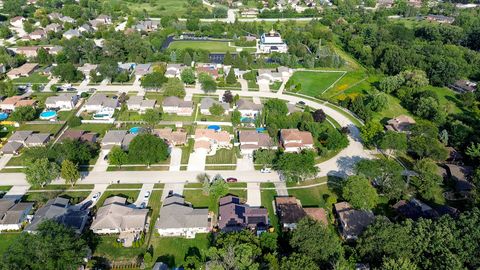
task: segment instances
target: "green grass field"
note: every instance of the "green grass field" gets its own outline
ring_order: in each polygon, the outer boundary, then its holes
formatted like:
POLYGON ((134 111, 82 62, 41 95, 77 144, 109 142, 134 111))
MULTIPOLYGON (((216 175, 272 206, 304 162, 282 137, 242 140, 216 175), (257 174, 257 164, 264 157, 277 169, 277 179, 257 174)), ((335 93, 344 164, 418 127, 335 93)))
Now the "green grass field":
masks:
MULTIPOLYGON (((195 49, 199 49, 206 50, 212 52, 236 52, 236 48, 228 46, 228 42, 214 41, 173 41, 169 46, 170 49, 179 49, 183 50, 188 48, 195 49)), ((247 52, 250 49, 246 48, 247 52)))
POLYGON ((267 208, 271 225, 275 228, 276 231, 280 230, 278 221, 278 217, 275 215, 273 207, 273 201, 275 200, 275 196, 277 196, 275 189, 262 189, 265 188, 274 188, 274 184, 272 183, 261 183, 261 203, 264 208, 267 208))
POLYGON ((0 257, 2 257, 5 252, 6 252, 13 241, 20 236, 20 233, 1 233, 0 236, 0 257))
POLYGON ((18 130, 24 130, 33 131, 41 133, 46 133, 55 134, 59 132, 63 125, 61 124, 24 124, 19 127, 18 130))
POLYGON ((81 124, 80 126, 74 127, 70 129, 78 130, 82 130, 97 133, 102 137, 105 135, 106 131, 110 130, 113 126, 112 124, 81 124))
POLYGON ((37 72, 36 72, 27 77, 22 77, 15 79, 14 79, 11 81, 15 84, 24 84, 28 83, 35 84, 47 84, 49 81, 48 77, 40 74, 37 72))
POLYGON ((177 17, 181 17, 183 15, 188 11, 186 5, 188 1, 186 0, 164 0, 160 1, 147 1, 143 3, 132 1, 120 1, 126 4, 128 8, 132 11, 142 13, 143 13, 145 9, 149 16, 154 17, 160 17, 176 15, 177 17))
POLYGON ((206 160, 206 164, 236 164, 236 157, 235 150, 233 149, 220 149, 218 150, 217 150, 216 154, 212 156, 207 156, 206 160))
POLYGON ((343 72, 317 72, 299 71, 294 73, 290 80, 293 80, 296 84, 301 83, 301 89, 298 93, 314 97, 318 97, 320 95, 338 79, 343 75, 343 72))
POLYGON ((208 250, 209 245, 209 241, 208 234, 197 234, 194 239, 188 239, 176 237, 154 237, 151 242, 154 250, 154 260, 160 261, 166 263, 170 266, 174 266, 178 267, 184 264, 186 255, 192 252, 198 252, 200 253, 208 250))

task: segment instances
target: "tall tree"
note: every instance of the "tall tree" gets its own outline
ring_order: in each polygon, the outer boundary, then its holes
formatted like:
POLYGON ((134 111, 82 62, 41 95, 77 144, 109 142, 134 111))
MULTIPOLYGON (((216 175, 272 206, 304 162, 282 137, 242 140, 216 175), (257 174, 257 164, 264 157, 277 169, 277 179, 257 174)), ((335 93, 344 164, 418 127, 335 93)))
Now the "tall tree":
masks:
POLYGON ((80 179, 80 175, 79 171, 77 167, 74 163, 69 160, 64 160, 61 165, 61 176, 65 181, 68 185, 68 183, 73 187, 78 180, 80 179))
POLYGON ((194 84, 195 82, 195 75, 194 71, 190 68, 185 68, 181 73, 181 80, 186 84, 194 84))
POLYGON ((162 139, 151 134, 139 134, 132 140, 129 146, 129 153, 128 151, 129 158, 132 163, 136 163, 145 164, 148 166, 155 163, 168 159, 168 147, 162 139))
POLYGON ((29 184, 33 186, 40 186, 42 187, 48 184, 59 176, 59 170, 60 172, 59 166, 55 163, 50 161, 46 158, 40 158, 42 159, 30 160, 25 163, 24 172, 26 176, 26 179, 29 184))
POLYGON ((234 72, 234 68, 230 68, 230 69, 225 79, 225 81, 226 83, 231 85, 237 83, 237 80, 234 72))
POLYGON ((167 81, 167 82, 163 87, 164 96, 168 97, 169 96, 175 96, 180 98, 184 98, 186 94, 184 84, 177 78, 172 78, 167 81))
POLYGON ((233 58, 230 52, 228 51, 227 51, 224 57, 223 64, 225 65, 229 65, 229 66, 233 64, 233 58))
POLYGON ((120 167, 128 162, 128 156, 126 152, 121 149, 122 148, 118 146, 114 146, 110 151, 108 155, 108 158, 109 164, 118 166, 120 167))
POLYGON ((160 122, 162 118, 162 115, 158 110, 154 109, 147 109, 143 115, 142 117, 143 121, 144 121, 152 128, 160 122))
POLYGON ((226 103, 230 103, 230 105, 233 101, 233 96, 231 92, 232 91, 227 90, 226 92, 225 90, 223 97, 222 96, 222 101, 226 103))
POLYGON ((344 182, 342 188, 342 197, 346 200, 355 208, 366 210, 373 209, 377 205, 379 197, 375 188, 371 185, 369 180, 362 176, 349 176, 344 182))
POLYGON ((296 153, 285 153, 276 160, 274 165, 275 169, 279 171, 286 181, 292 182, 296 182, 303 181, 316 176, 318 169, 315 165, 315 156, 314 152, 310 151, 306 151, 298 154, 296 153))

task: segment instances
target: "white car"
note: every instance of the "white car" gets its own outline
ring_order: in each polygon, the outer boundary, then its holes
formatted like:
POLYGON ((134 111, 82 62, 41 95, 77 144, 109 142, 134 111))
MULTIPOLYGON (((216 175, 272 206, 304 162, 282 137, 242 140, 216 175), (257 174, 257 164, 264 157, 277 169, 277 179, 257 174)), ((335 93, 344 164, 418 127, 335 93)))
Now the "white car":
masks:
POLYGON ((99 192, 95 194, 94 194, 92 198, 92 201, 97 201, 99 198, 101 193, 99 192))
POLYGON ((151 193, 150 191, 147 191, 144 196, 144 199, 148 199, 151 193))
POLYGON ((263 168, 259 171, 262 173, 271 173, 271 168, 263 168))

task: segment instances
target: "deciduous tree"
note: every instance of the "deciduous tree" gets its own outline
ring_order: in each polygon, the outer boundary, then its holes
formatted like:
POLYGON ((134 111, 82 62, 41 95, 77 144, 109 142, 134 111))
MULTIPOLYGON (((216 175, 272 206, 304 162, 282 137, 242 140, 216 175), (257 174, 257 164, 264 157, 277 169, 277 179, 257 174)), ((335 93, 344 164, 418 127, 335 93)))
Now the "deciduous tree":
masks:
POLYGON ((65 181, 66 183, 71 185, 73 187, 78 180, 80 179, 80 175, 79 171, 77 167, 74 163, 69 160, 64 160, 61 165, 61 176, 65 181))

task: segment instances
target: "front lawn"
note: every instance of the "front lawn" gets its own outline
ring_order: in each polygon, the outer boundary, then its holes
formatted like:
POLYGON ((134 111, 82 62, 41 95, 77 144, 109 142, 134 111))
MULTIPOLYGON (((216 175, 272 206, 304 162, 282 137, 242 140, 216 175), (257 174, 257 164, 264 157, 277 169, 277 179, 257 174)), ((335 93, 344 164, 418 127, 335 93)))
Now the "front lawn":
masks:
POLYGON ((236 160, 237 160, 236 156, 235 149, 218 149, 215 155, 206 157, 206 164, 236 164, 236 160))
POLYGON ((134 190, 116 191, 112 191, 114 190, 108 191, 107 189, 101 196, 96 204, 97 208, 101 207, 106 199, 110 197, 117 196, 123 197, 127 198, 127 203, 134 203, 137 198, 140 192, 140 190, 134 190))
POLYGON ((22 77, 14 79, 11 81, 15 84, 24 84, 28 83, 35 84, 47 84, 49 81, 48 76, 42 75, 38 72, 35 72, 30 75, 31 76, 26 77, 22 77))
POLYGON ((289 79, 294 81, 296 85, 297 84, 301 84, 301 90, 298 92, 301 94, 310 95, 308 96, 316 97, 320 95, 338 79, 345 73, 343 72, 316 72, 302 71, 298 71, 293 74, 293 76, 289 79))
POLYGON ((112 184, 107 187, 107 190, 120 189, 140 189, 142 188, 142 184, 112 184))
POLYGON ((261 202, 262 206, 268 210, 269 215, 270 223, 275 229, 277 231, 279 230, 278 217, 275 215, 274 210, 273 201, 274 201, 277 194, 275 189, 272 189, 275 187, 273 183, 261 183, 261 202), (265 188, 273 188, 271 189, 263 189, 265 188))
POLYGON ((182 147, 182 151, 181 164, 188 164, 189 159, 191 152, 192 154, 194 144, 194 140, 192 139, 188 139, 188 141, 187 145, 182 147))
POLYGON ((71 185, 66 185, 50 184, 52 185, 47 185, 43 187, 35 187, 31 186, 29 190, 85 190, 89 189, 90 190, 94 188, 94 185, 92 184, 77 184, 72 187, 71 185))
POLYGON ((32 202, 36 204, 37 209, 45 204, 49 200, 60 196, 69 199, 71 204, 76 204, 82 201, 87 198, 91 191, 45 191, 43 192, 27 192, 22 199, 23 201, 32 202))

